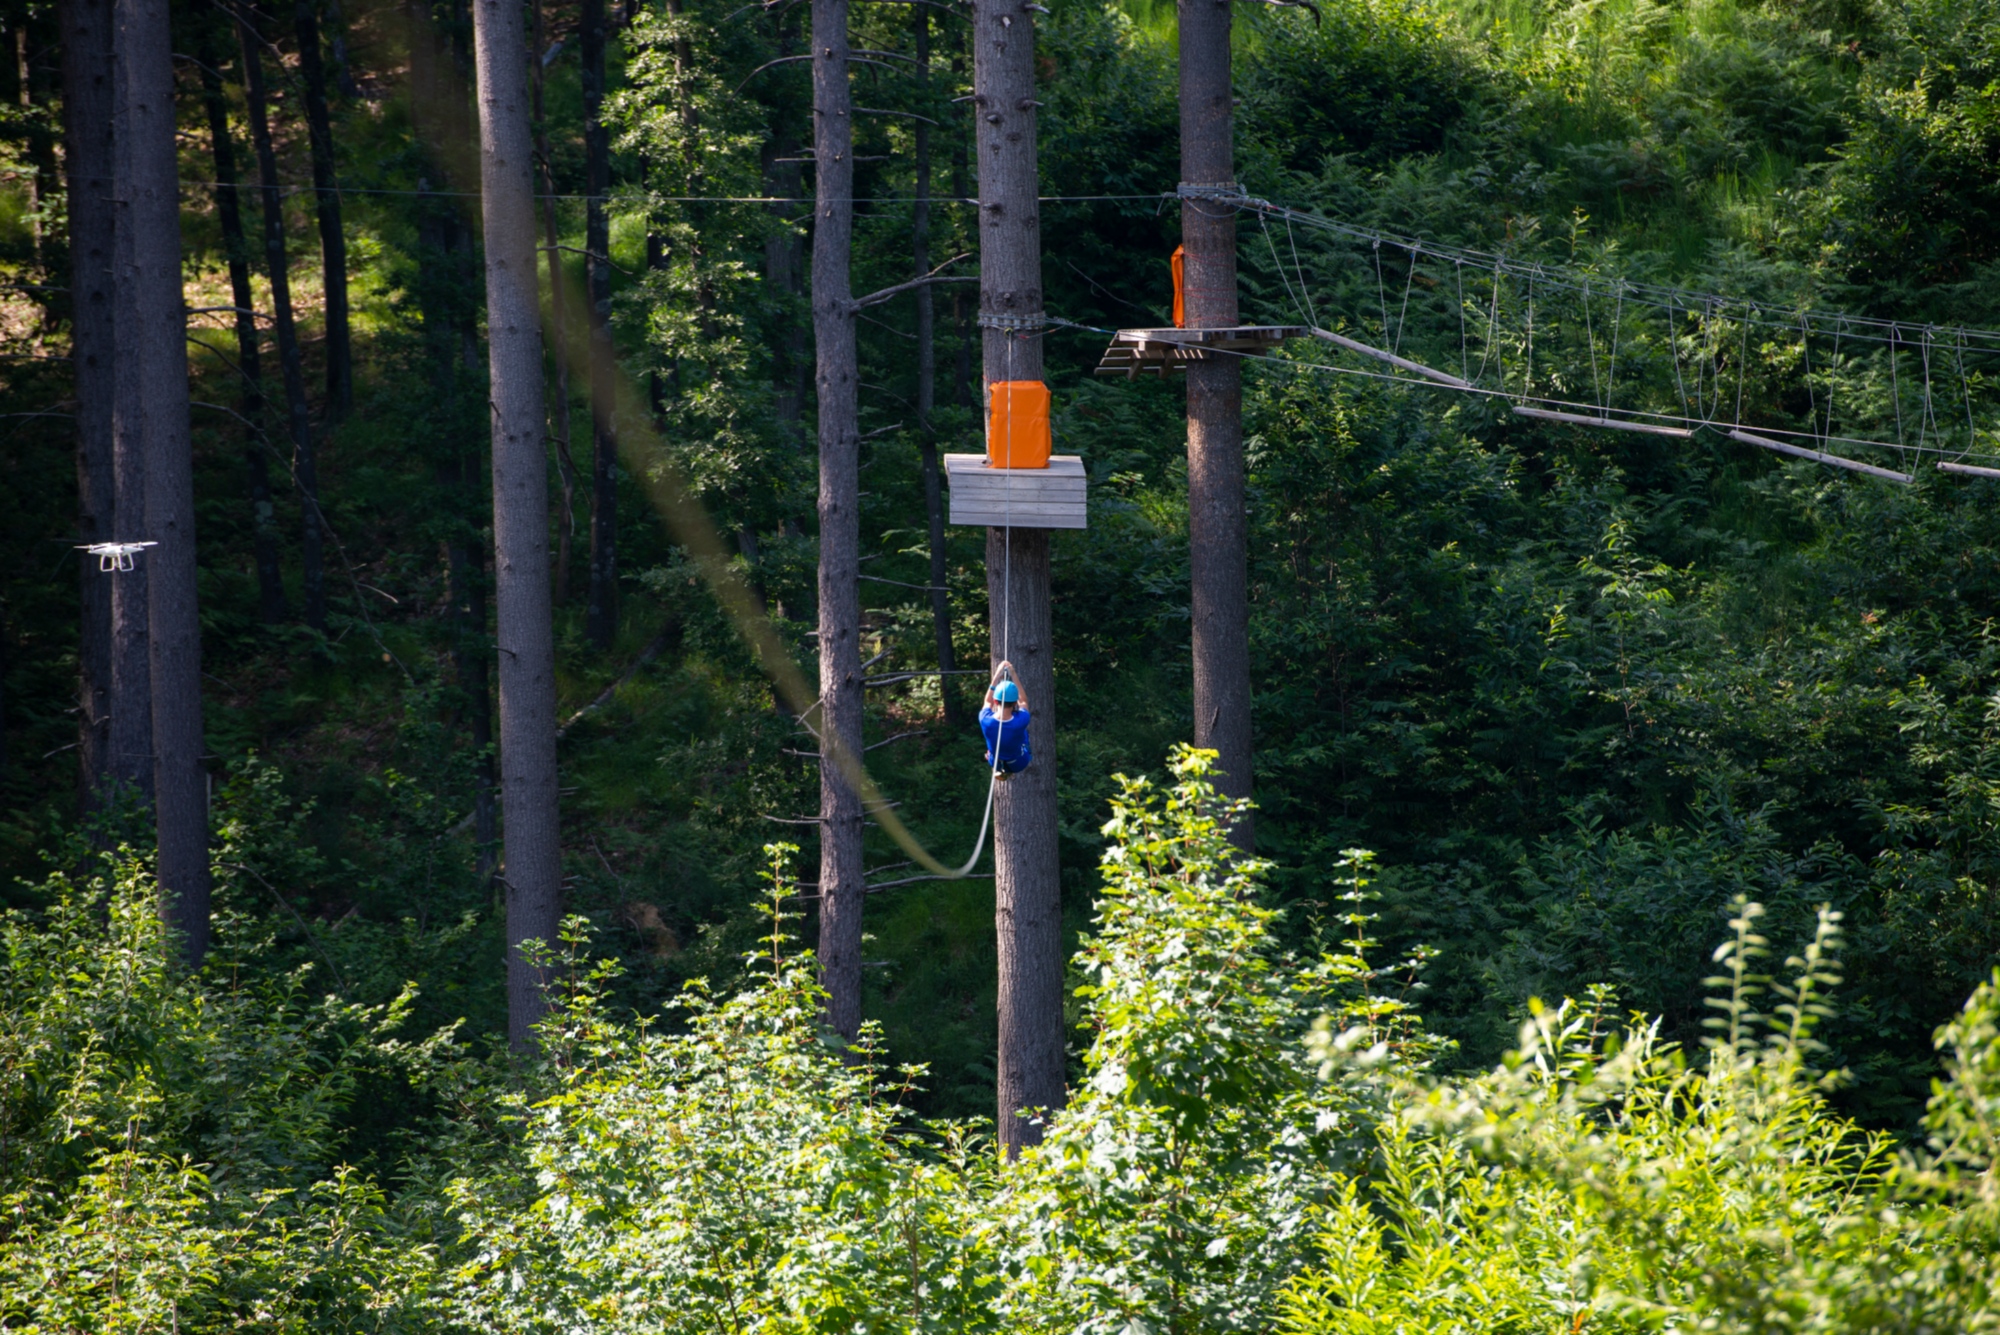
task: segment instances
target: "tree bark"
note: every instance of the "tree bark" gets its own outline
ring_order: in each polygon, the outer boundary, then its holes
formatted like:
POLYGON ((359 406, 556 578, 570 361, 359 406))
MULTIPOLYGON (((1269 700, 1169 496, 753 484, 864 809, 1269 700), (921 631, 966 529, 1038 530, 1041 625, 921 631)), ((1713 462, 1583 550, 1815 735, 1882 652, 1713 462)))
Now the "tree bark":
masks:
POLYGON ((307 118, 323 270, 327 349, 326 372, 327 414, 330 420, 341 420, 352 410, 353 378, 346 251, 318 19, 317 0, 296 0, 293 13, 300 56, 300 72, 307 118))
POLYGON ((452 620, 452 661, 457 685, 464 698, 465 717, 473 754, 474 839, 478 849, 476 871, 483 884, 494 872, 498 830, 495 806, 495 778, 491 756, 492 722, 488 658, 483 641, 486 635, 486 601, 483 535, 476 521, 480 471, 476 460, 454 459, 440 478, 450 489, 460 511, 456 530, 447 544, 448 590, 452 620))
MULTIPOLYGON (((849 84, 848 0, 811 0, 816 194, 811 273, 818 405, 819 485, 818 623, 820 708, 816 720, 823 755, 836 746, 861 756, 864 691, 860 673, 858 351, 850 275, 853 223, 852 99, 849 84)), ((821 760, 819 961, 826 990, 829 1028, 852 1040, 860 1025, 860 961, 864 891, 862 856, 863 815, 859 796, 831 760, 821 760)))
POLYGON ((534 1025, 547 1010, 546 979, 521 952, 530 937, 555 945, 560 927, 561 866, 552 611, 550 600, 543 376, 532 185, 534 163, 523 8, 511 0, 474 0, 491 403, 497 631, 508 958, 509 1039, 517 1053, 534 1046, 534 1025))
MULTIPOLYGON (((214 196, 226 254, 231 287, 238 365, 241 375, 241 413, 249 422, 261 422, 264 408, 260 365, 261 337, 256 323, 249 248, 242 226, 237 170, 223 84, 219 71, 221 56, 211 28, 202 28, 199 69, 209 127, 216 185, 214 196)), ((259 434, 247 442, 245 460, 252 514, 254 558, 258 576, 260 622, 268 626, 283 623, 289 611, 283 585, 269 475, 267 444, 259 434)))
MULTIPOLYGON (((71 264, 72 358, 76 404, 79 541, 84 544, 112 541, 116 533, 112 419, 114 349, 112 155, 112 0, 72 0, 60 6, 64 60, 65 159, 71 264)), ((101 573, 97 556, 79 551, 79 764, 78 809, 86 817, 100 809, 112 778, 110 729, 113 697, 112 577, 101 573)))
MULTIPOLYGON (((1050 609, 1049 532, 1040 528, 988 529, 987 560, 993 660, 1010 659, 1031 711, 1032 766, 999 788, 995 803, 996 924, 999 953, 998 1133, 1009 1156, 1041 1139, 1041 1128, 1021 1114, 1028 1109, 1058 1110, 1065 1101, 1060 882, 1057 836, 1055 718, 1050 609)), ((1018 0, 974 0, 972 23, 975 128, 978 169, 984 378, 987 383, 1042 379, 1042 291, 1039 225, 1033 14, 1018 0)))
POLYGON ((586 177, 587 322, 593 433, 590 564, 586 611, 586 640, 597 649, 608 648, 616 637, 618 615, 617 580, 616 445, 614 416, 615 364, 609 321, 611 297, 607 196, 610 184, 609 132, 601 114, 605 89, 606 21, 604 0, 582 0, 580 26, 586 177))
MULTIPOLYGON (((807 362, 804 331, 788 304, 779 330, 772 343, 773 409, 780 435, 790 446, 801 447, 801 421, 805 399, 807 362)), ((768 285, 789 299, 801 294, 805 238, 798 228, 783 221, 793 205, 781 203, 769 206, 779 220, 765 240, 765 274, 768 285)), ((763 153, 763 178, 765 194, 784 200, 796 199, 804 185, 800 162, 796 161, 800 145, 789 127, 775 126, 763 153)))
POLYGON ((343 98, 351 101, 360 96, 360 91, 352 76, 346 45, 346 26, 338 0, 327 0, 325 12, 328 49, 333 67, 335 86, 343 98))
MULTIPOLYGON (((478 876, 483 883, 493 874, 498 846, 495 773, 492 754, 491 657, 487 636, 486 524, 489 517, 479 452, 459 435, 461 424, 477 421, 476 398, 486 388, 476 353, 475 243, 463 210, 420 185, 419 266, 415 289, 430 360, 433 399, 447 426, 436 446, 435 477, 447 511, 445 544, 448 616, 454 674, 461 699, 452 721, 466 723, 473 756, 473 814, 478 876)), ((449 190, 456 176, 445 151, 454 108, 462 104, 463 82, 442 78, 434 34, 420 31, 411 48, 412 121, 440 182, 449 190)))
POLYGON ((168 0, 117 0, 113 55, 116 122, 114 169, 121 211, 118 279, 130 296, 121 299, 116 339, 121 384, 113 404, 121 454, 129 440, 141 457, 144 482, 139 509, 145 539, 158 543, 137 564, 150 567, 148 581, 153 777, 157 841, 157 874, 163 918, 177 935, 184 961, 199 966, 208 946, 210 877, 207 837, 207 784, 203 763, 200 639, 185 306, 182 284, 173 63, 168 0))
MULTIPOLYGON (((1189 364, 1187 376, 1189 517, 1195 745, 1218 752, 1218 789, 1229 797, 1249 797, 1253 786, 1248 627, 1247 545, 1240 361, 1220 356, 1189 364)), ((1230 47, 1232 16, 1229 0, 1180 0, 1180 92, 1183 184, 1225 187, 1234 183, 1230 47)), ((1185 319, 1188 327, 1227 327, 1239 323, 1233 210, 1197 198, 1183 201, 1185 319)), ((1247 852, 1253 847, 1253 823, 1247 816, 1232 831, 1232 840, 1247 852)))
MULTIPOLYGON (((25 176, 28 221, 32 251, 32 267, 38 281, 46 281, 45 228, 40 211, 55 189, 57 168, 52 135, 35 109, 35 82, 31 57, 31 18, 25 10, 18 17, 14 31, 17 80, 17 103, 20 108, 28 159, 33 169, 25 176)), ((44 295, 40 303, 47 309, 49 299, 44 295)))
MULTIPOLYGON (((939 449, 933 419, 936 380, 935 307, 933 287, 927 285, 915 289, 917 362, 916 413, 921 439, 923 480, 929 541, 929 593, 940 676, 940 691, 947 727, 956 732, 965 725, 963 710, 951 673, 956 669, 947 583, 948 573, 945 542, 945 517, 939 471, 939 449)), ((918 278, 930 272, 931 126, 924 120, 914 122, 915 183, 912 228, 913 270, 918 278)), ((928 94, 930 66, 930 21, 927 7, 915 4, 912 8, 919 87, 928 94)))
POLYGON ((550 336, 555 400, 551 414, 562 508, 556 525, 557 545, 553 594, 558 607, 569 604, 572 552, 575 534, 575 494, 578 477, 571 446, 569 367, 566 345, 569 336, 568 295, 562 277, 560 241, 551 152, 545 121, 544 6, 537 0, 533 10, 532 89, 538 170, 542 189, 542 209, 551 303, 550 336))
MULTIPOLYGON (((137 274, 148 247, 135 229, 141 209, 135 207, 136 171, 144 171, 133 155, 133 106, 146 92, 145 54, 135 44, 145 40, 129 0, 113 0, 110 74, 112 78, 111 197, 113 202, 111 411, 114 541, 142 541, 150 537, 145 513, 148 454, 145 365, 142 352, 145 288, 137 274)), ((149 585, 156 559, 151 552, 141 552, 128 569, 111 577, 111 672, 110 779, 120 787, 152 804, 155 772, 152 665, 149 585)), ((140 107, 141 117, 156 115, 155 108, 140 107)))
POLYGON ((273 323, 287 408, 287 424, 293 450, 290 472, 301 502, 301 566, 305 623, 317 631, 325 628, 323 533, 316 486, 316 448, 289 285, 289 265, 285 241, 282 195, 268 113, 268 94, 263 75, 260 37, 243 13, 238 16, 248 116, 259 169, 264 251, 273 304, 273 323))
MULTIPOLYGON (((953 371, 954 404, 971 412, 981 400, 973 391, 972 357, 975 327, 966 317, 963 288, 954 285, 952 289, 952 312, 956 336, 953 371)), ((952 137, 951 188, 954 199, 967 200, 971 195, 969 145, 979 123, 975 113, 963 112, 967 120, 952 137)), ((966 48, 970 41, 969 34, 962 28, 957 35, 951 58, 953 86, 963 85, 966 73, 966 48)))

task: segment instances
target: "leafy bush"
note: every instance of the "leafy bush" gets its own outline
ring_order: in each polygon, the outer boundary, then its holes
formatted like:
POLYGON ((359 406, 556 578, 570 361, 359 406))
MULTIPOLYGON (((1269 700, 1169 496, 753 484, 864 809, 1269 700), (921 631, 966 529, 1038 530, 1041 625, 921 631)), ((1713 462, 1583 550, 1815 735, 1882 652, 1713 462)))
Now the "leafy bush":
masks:
POLYGON ((375 1183, 338 1165, 340 1119, 362 1073, 373 1066, 417 1068, 437 1054, 441 1040, 412 1048, 392 1037, 408 1009, 408 996, 377 1008, 309 998, 304 973, 261 968, 272 946, 244 917, 223 917, 209 966, 196 978, 182 976, 156 908, 156 886, 128 857, 77 880, 58 876, 45 888, 50 907, 40 921, 12 912, 0 921, 0 1329, 44 1331, 356 1331, 392 1329, 419 1303, 431 1254, 375 1183))
POLYGON ((887 1068, 875 1032, 851 1048, 825 1034, 813 957, 791 954, 782 927, 790 847, 768 849, 773 926, 738 996, 687 987, 671 1025, 623 1018, 581 919, 546 957, 561 993, 533 1063, 482 1066, 455 1055, 446 1034, 416 1045, 394 1038, 409 999, 374 1009, 305 998, 301 972, 259 967, 274 947, 228 915, 214 961, 196 977, 178 975, 143 873, 51 884, 48 916, 0 920, 9 966, 0 990, 0 1331, 690 1331, 1366 1332, 1990 1330, 2000 1218, 2000 971, 1937 1036, 1948 1074, 1934 1089, 1922 1146, 1864 1131, 1831 1110, 1819 1031, 1829 1014, 1841 915, 1828 908, 1779 978, 1763 973, 1762 906, 1738 897, 1711 983, 1709 1037, 1697 1053, 1665 1039, 1658 1018, 1615 1015, 1611 988, 1530 1013, 1504 1063, 1470 1079, 1438 1074, 1447 1050, 1410 1006, 1423 954, 1385 970, 1371 962, 1369 855, 1351 850, 1332 871, 1345 937, 1299 959, 1279 947, 1258 861, 1241 857, 1225 836, 1236 813, 1207 782, 1211 754, 1181 750, 1170 790, 1125 778, 1108 824, 1097 928, 1079 955, 1086 1077, 1034 1147, 1003 1163, 976 1125, 917 1120, 906 1105, 917 1070, 887 1068), (388 1185, 341 1163, 340 1114, 370 1068, 393 1068, 445 1111, 388 1185))

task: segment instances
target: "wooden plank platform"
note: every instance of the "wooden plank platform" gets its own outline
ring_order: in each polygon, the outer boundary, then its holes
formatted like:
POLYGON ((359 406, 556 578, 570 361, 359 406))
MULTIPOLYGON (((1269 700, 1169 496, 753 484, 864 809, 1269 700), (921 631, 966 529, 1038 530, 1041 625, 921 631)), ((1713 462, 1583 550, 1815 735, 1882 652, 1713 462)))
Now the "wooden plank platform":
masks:
POLYGON ((1306 336, 1310 332, 1305 326, 1237 326, 1216 328, 1125 329, 1117 332, 1095 371, 1099 375, 1121 375, 1131 379, 1144 374, 1162 376, 1185 369, 1187 364, 1221 355, 1261 356, 1290 338, 1306 336))
POLYGON ((1086 474, 1079 456, 1052 456, 1047 469, 992 469, 983 454, 947 453, 944 460, 949 488, 949 523, 964 526, 1071 529, 1087 528, 1086 474))

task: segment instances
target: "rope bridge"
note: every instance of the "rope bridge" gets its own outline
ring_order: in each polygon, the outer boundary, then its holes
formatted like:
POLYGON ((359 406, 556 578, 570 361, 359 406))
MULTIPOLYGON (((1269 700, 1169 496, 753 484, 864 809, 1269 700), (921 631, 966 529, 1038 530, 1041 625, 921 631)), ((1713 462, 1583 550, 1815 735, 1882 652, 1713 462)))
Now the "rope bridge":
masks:
MULTIPOLYGON (((1700 292, 1521 257, 1443 245, 1352 225, 1237 192, 1204 188, 1201 201, 1257 218, 1258 227, 1241 241, 1246 260, 1263 270, 1267 294, 1293 307, 1300 324, 1271 327, 1289 337, 1311 335, 1331 359, 1295 354, 1279 363, 1491 398, 1523 418, 1684 439, 1705 428, 1742 443, 1906 484, 1926 464, 1948 473, 2000 477, 2000 437, 1978 424, 2000 407, 2000 332, 1874 318, 1700 292), (1343 354, 1372 364, 1363 370, 1341 359, 1343 354)), ((1134 373, 1146 363, 1161 373, 1207 355, 1258 355, 1263 349, 1167 347, 1200 331, 1123 331, 1100 371, 1134 373)))

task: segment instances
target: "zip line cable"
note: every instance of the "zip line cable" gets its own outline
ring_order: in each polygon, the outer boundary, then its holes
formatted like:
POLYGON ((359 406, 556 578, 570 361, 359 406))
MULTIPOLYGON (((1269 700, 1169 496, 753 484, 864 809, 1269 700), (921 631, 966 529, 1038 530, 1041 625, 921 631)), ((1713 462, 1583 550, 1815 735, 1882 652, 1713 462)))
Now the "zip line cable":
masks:
MULTIPOLYGON (((810 205, 819 202, 814 197, 790 196, 655 195, 646 193, 593 195, 588 193, 536 192, 531 197, 537 200, 592 201, 608 204, 628 203, 717 203, 810 205)), ((355 186, 340 184, 332 193, 392 197, 480 199, 480 191, 355 186)), ((977 208, 978 200, 936 194, 924 197, 910 196, 871 196, 832 201, 853 204, 902 204, 924 202, 935 205, 949 204, 977 208)), ((1157 201, 1158 194, 1094 194, 1080 195, 1037 196, 1039 203, 1128 202, 1157 201)), ((262 187, 254 182, 221 182, 201 180, 181 180, 182 187, 216 190, 261 191, 262 187)), ((284 184, 278 188, 282 197, 322 193, 316 185, 284 184)))

